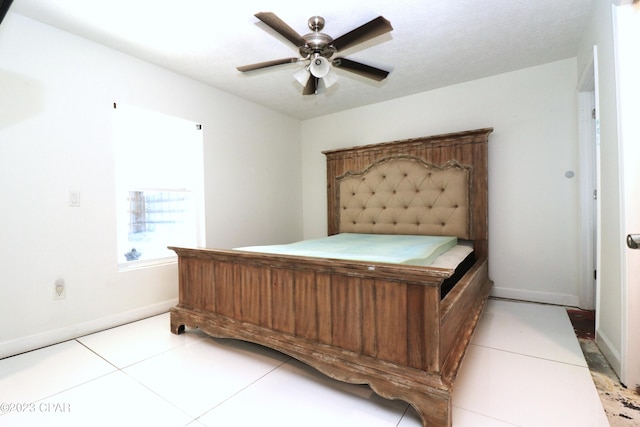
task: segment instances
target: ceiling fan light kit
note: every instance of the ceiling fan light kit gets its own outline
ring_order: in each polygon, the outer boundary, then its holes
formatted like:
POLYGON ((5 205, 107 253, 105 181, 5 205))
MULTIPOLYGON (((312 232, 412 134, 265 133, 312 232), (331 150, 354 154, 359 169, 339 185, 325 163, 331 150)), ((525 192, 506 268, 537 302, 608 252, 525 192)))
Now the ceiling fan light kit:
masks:
POLYGON ((294 79, 304 87, 306 85, 307 81, 309 78, 310 73, 307 67, 303 67, 295 72, 293 75, 294 79))
POLYGON ((312 59, 309 66, 309 70, 314 77, 322 78, 326 76, 330 70, 330 64, 328 60, 324 57, 320 56, 316 56, 316 57, 312 59))
POLYGON ((333 70, 329 69, 329 71, 322 79, 325 87, 328 88, 330 87, 337 82, 339 77, 338 76, 333 70))
POLYGON ((297 47, 301 58, 285 58, 237 67, 240 72, 247 72, 270 67, 294 63, 306 63, 304 67, 292 75, 304 88, 303 95, 317 94, 321 78, 325 88, 334 85, 338 78, 333 68, 339 68, 376 81, 382 81, 388 76, 389 72, 382 69, 344 58, 332 58, 338 51, 346 49, 391 31, 393 29, 389 21, 380 16, 335 39, 321 32, 324 27, 325 19, 319 16, 313 16, 308 21, 308 26, 312 32, 302 36, 289 26, 272 12, 261 12, 254 15, 260 20, 297 47))

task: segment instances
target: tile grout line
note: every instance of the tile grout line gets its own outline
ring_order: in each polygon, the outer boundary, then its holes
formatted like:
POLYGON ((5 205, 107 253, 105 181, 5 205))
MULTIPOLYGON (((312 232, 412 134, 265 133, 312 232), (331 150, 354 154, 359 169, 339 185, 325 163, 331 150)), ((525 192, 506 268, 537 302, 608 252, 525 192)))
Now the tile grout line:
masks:
MULTIPOLYGON (((123 370, 143 361, 149 360, 155 357, 177 348, 177 347, 172 348, 149 357, 126 366, 122 368, 120 368, 109 361, 95 351, 76 339, 81 345, 112 366, 117 370, 93 379, 82 384, 84 384, 114 373, 115 372, 119 372, 121 373, 153 394, 181 412, 190 418, 194 421, 197 417, 195 418, 190 414, 184 411, 184 409, 178 406, 161 395, 123 370)), ((74 386, 73 388, 78 386, 74 386)))
POLYGON ((208 414, 221 406, 230 400, 246 390, 253 385, 286 364, 290 361, 295 359, 289 356, 288 358, 273 368, 237 391, 209 409, 204 412, 193 420, 198 420, 205 415, 208 414))
POLYGON ((589 368, 585 361, 585 366, 580 365, 573 363, 536 356, 503 349, 498 348, 490 346, 472 343, 470 345, 498 351, 515 355, 527 357, 529 358, 541 360, 558 363, 565 365, 579 368, 583 368, 589 371, 589 368))
MULTIPOLYGON (((79 341, 82 337, 79 337, 72 340, 77 342, 85 348, 116 369, 114 372, 119 371, 138 384, 192 419, 192 421, 196 421, 206 414, 212 411, 234 397, 279 368, 294 358, 288 356, 288 358, 280 363, 264 374, 237 391, 203 413, 195 417, 184 410, 155 391, 126 372, 124 370, 139 363, 144 362, 171 351, 186 344, 182 344, 171 348, 120 368, 95 351, 87 345, 79 341)), ((97 379, 113 373, 113 371, 90 380, 54 394, 47 397, 50 397, 81 385, 86 384, 97 379)), ((200 338, 195 341, 197 341, 205 338, 200 338)))
MULTIPOLYGON (((89 348, 85 345, 78 341, 78 339, 74 338, 63 342, 58 344, 74 341, 78 343, 91 352, 112 366, 116 370, 102 374, 85 381, 79 383, 63 389, 35 400, 32 402, 35 403, 42 402, 53 397, 94 381, 102 378, 120 370, 120 369, 89 348)), ((47 346, 39 349, 32 350, 21 354, 25 354, 33 351, 37 351, 52 346, 47 346)), ((0 414, 1 416, 6 414, 0 414)), ((8 414, 9 412, 5 413, 8 414)))
POLYGON ((92 353, 113 367, 117 370, 121 370, 120 368, 92 349, 77 339, 73 339, 75 341, 92 353))
POLYGON ((404 411, 400 417, 399 421, 397 422, 395 427, 399 427, 402 421, 407 414, 411 405, 409 404, 408 403, 404 411))
POLYGON ((464 410, 465 411, 473 413, 480 416, 506 424, 510 426, 518 427, 518 425, 490 415, 485 414, 456 405, 453 405, 453 407, 464 410))
MULTIPOLYGON (((115 372, 120 371, 120 369, 86 346, 80 342, 76 339, 72 339, 64 342, 75 341, 77 342, 85 348, 112 366, 116 370, 109 372, 105 373, 94 377, 90 379, 71 386, 67 388, 63 389, 51 394, 35 400, 32 402, 35 403, 45 401, 48 399, 76 388, 90 383, 94 381, 105 377, 114 373, 115 372)), ((40 350, 38 349, 33 351, 40 350)))

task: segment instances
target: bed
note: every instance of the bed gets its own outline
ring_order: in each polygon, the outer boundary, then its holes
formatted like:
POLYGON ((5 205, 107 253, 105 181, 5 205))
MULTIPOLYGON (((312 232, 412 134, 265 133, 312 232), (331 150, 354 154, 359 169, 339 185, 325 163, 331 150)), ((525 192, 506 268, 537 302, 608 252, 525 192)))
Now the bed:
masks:
POLYGON ((456 239, 455 247, 466 246, 472 249, 454 265, 439 263, 440 255, 435 265, 398 264, 383 258, 354 260, 340 257, 261 252, 260 248, 219 249, 170 247, 179 255, 179 304, 170 311, 172 333, 179 334, 188 328, 199 328, 212 336, 249 341, 283 352, 340 381, 357 384, 368 384, 374 392, 385 398, 405 400, 415 408, 425 426, 450 426, 452 422, 452 394, 455 378, 492 285, 488 275, 487 166, 487 144, 491 128, 474 130, 323 152, 327 161, 327 191, 328 237, 352 234, 375 235, 450 236, 456 239))

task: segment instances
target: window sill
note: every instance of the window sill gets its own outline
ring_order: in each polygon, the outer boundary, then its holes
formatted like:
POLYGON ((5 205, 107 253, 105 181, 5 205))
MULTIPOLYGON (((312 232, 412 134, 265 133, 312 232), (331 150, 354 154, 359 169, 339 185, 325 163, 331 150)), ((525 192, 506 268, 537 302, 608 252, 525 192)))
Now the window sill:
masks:
POLYGON ((118 263, 118 271, 123 272, 141 269, 153 267, 159 267, 177 263, 179 257, 175 256, 172 256, 164 258, 158 258, 147 260, 132 261, 120 263, 118 263))

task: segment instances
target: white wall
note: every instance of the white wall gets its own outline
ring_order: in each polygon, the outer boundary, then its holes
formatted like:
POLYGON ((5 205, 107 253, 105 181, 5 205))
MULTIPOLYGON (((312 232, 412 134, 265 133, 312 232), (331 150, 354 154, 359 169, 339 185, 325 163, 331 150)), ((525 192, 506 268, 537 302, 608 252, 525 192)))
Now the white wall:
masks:
POLYGON ((302 238, 300 179, 290 179, 300 175, 300 122, 178 75, 10 12, 0 27, 0 237, 2 272, 0 307, 0 358, 162 311, 175 304, 177 296, 177 268, 175 264, 126 272, 117 271, 116 246, 114 156, 111 135, 112 102, 128 103, 202 123, 205 149, 206 236, 208 246, 229 247, 302 238), (59 277, 67 282, 67 294, 64 300, 53 301, 53 285, 59 277), (81 208, 67 207, 68 191, 81 191, 81 208))
POLYGON ((578 153, 576 95, 577 75, 575 58, 470 82, 309 120, 302 122, 303 198, 304 236, 308 238, 326 235, 326 174, 323 150, 487 127, 495 128, 489 143, 489 222, 490 274, 495 283, 493 293, 497 296, 560 304, 577 305, 578 251, 578 153), (565 178, 565 171, 576 171, 576 178, 565 178))
POLYGON ((621 234, 620 191, 620 175, 618 137, 618 120, 616 90, 616 76, 611 2, 600 0, 594 3, 590 24, 585 32, 578 55, 578 73, 582 71, 589 61, 593 46, 598 45, 598 55, 600 132, 601 181, 600 195, 601 213, 601 227, 599 231, 601 243, 601 262, 598 268, 600 288, 598 292, 596 335, 599 346, 616 372, 620 373, 620 354, 622 343, 622 269, 623 239, 621 234))

